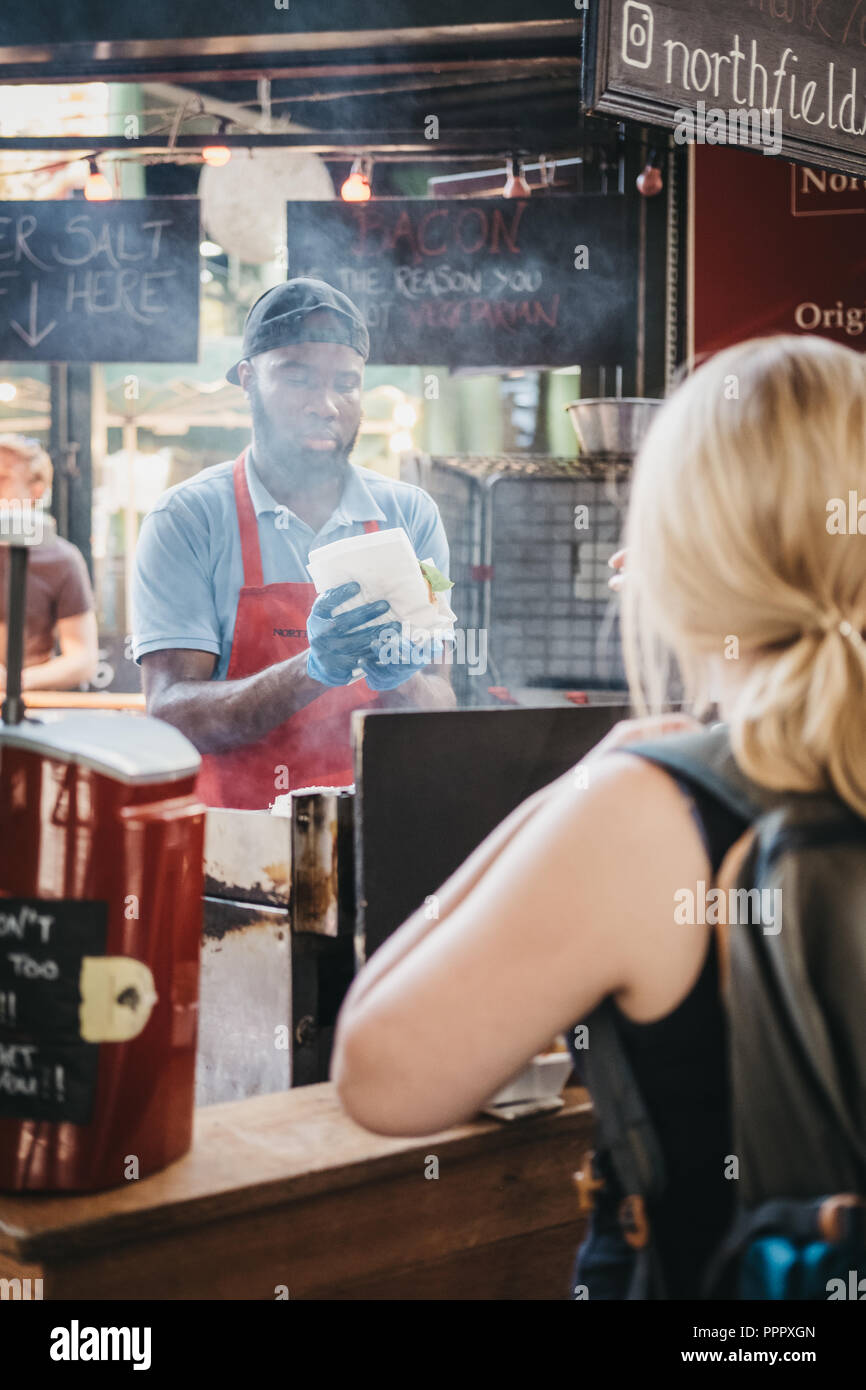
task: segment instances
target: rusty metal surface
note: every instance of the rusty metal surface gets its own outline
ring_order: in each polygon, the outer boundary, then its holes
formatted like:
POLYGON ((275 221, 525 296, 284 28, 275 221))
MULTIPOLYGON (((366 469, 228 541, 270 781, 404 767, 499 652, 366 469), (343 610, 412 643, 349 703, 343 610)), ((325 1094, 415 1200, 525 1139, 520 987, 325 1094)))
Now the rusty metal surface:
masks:
POLYGON ((200 981, 200 1005, 196 1078, 196 1106, 202 1106, 286 1090, 292 1085, 292 1020, 291 949, 288 910, 205 898, 200 981))
POLYGON ((237 902, 253 902, 286 908, 289 902, 291 872, 290 823, 288 817, 271 815, 268 811, 246 811, 212 807, 207 814, 205 837, 205 891, 207 895, 237 902))
POLYGON ((206 891, 201 959, 201 998, 196 1083, 197 1106, 263 1094, 327 1079, 335 1018, 354 972, 353 946, 355 922, 353 824, 354 794, 328 788, 313 792, 296 791, 289 795, 288 815, 221 809, 208 811, 205 844, 206 891))
POLYGON ((291 877, 292 929, 294 933, 301 932, 333 937, 338 934, 339 896, 338 857, 338 802, 350 793, 336 791, 298 792, 291 793, 291 877))

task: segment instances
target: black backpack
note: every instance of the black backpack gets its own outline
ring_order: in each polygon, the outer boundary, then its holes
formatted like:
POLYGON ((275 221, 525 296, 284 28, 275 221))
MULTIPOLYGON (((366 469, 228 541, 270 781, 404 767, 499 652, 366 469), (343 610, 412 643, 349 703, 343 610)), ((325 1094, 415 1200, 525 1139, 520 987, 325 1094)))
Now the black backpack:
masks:
MULTIPOLYGON (((702 1297, 793 1299, 866 1298, 866 823, 833 795, 767 791, 744 776, 734 761, 725 725, 628 747, 633 752, 705 790, 751 826, 752 839, 720 916, 736 915, 738 921, 717 927, 727 1020, 735 1153, 739 1160, 736 1217, 719 1251, 703 1275, 702 1297), (781 921, 766 908, 781 905, 781 921)), ((612 1002, 606 999, 589 1018, 584 1077, 595 1105, 600 1147, 608 1153, 626 1197, 620 1207, 620 1226, 636 1257, 628 1298, 666 1298, 664 1275, 653 1240, 653 1206, 665 1186, 664 1157, 621 1043, 612 1002)))

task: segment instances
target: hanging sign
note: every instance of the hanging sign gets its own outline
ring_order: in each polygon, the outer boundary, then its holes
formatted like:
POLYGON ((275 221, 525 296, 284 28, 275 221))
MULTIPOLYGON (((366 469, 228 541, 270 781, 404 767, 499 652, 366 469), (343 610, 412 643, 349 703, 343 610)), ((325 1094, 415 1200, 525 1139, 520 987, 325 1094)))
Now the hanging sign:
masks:
POLYGON ((583 97, 588 109, 673 128, 683 143, 750 145, 767 153, 851 173, 866 173, 866 6, 859 0, 686 0, 594 0, 587 12, 583 97))
POLYGON ((627 360, 634 331, 636 296, 636 257, 629 252, 628 211, 625 196, 592 194, 511 199, 376 199, 360 204, 313 201, 288 203, 288 274, 318 277, 346 293, 364 312, 371 338, 370 362, 392 364, 440 364, 452 366, 541 366, 614 364, 627 360))
POLYGON ((779 161, 765 162, 738 150, 697 149, 694 162, 692 235, 690 241, 692 299, 690 319, 693 353, 708 354, 746 338, 773 333, 815 334, 866 352, 866 258, 863 253, 866 224, 866 190, 858 178, 779 161), (749 219, 742 219, 743 205, 750 209, 749 219))
POLYGON ((0 359, 8 361, 193 362, 198 360, 200 264, 199 205, 196 199, 170 198, 92 203, 80 200, 0 202, 0 359))

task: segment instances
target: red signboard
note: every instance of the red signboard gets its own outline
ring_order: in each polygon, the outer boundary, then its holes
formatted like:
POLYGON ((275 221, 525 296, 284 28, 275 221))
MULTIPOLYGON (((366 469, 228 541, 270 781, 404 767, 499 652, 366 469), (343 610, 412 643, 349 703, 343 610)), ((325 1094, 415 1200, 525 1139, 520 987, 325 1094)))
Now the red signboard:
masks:
POLYGON ((774 332, 818 334, 866 352, 866 181, 842 173, 796 165, 729 147, 696 146, 693 150, 692 213, 689 241, 691 350, 698 354, 711 353, 743 339, 774 332))

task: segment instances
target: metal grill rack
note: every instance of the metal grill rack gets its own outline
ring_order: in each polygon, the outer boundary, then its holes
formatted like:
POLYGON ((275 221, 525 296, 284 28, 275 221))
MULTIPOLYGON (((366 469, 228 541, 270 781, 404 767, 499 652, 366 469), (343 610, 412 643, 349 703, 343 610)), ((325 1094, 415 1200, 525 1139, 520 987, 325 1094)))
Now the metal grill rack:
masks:
POLYGON ((608 558, 620 545, 632 460, 624 455, 571 459, 529 455, 439 457, 409 453, 401 459, 401 476, 427 490, 438 504, 449 540, 455 607, 468 658, 453 667, 454 684, 460 704, 490 703, 489 686, 625 689, 619 629, 619 600, 610 592, 608 558), (479 633, 487 633, 487 671, 472 674, 472 655, 480 656, 479 633))

